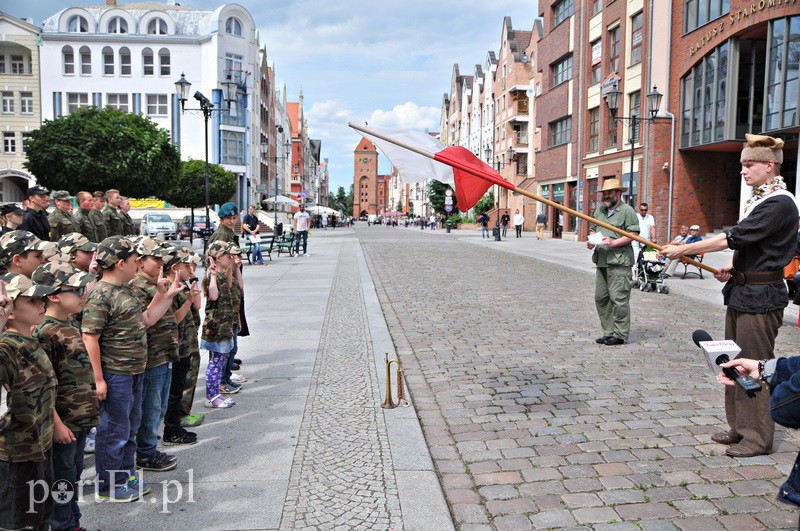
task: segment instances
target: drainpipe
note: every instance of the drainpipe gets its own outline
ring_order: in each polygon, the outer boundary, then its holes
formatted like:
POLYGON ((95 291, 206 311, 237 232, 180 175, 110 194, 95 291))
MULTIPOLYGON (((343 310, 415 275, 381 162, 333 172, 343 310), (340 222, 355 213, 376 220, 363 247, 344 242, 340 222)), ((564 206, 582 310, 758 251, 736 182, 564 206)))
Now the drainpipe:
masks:
MULTIPOLYGON (((670 160, 669 165, 668 219, 667 233, 669 238, 665 242, 671 241, 672 216, 673 208, 674 167, 675 139, 675 116, 668 110, 670 93, 671 59, 671 54, 667 55, 667 85, 665 91, 665 113, 671 120, 670 160)), ((669 12, 667 25, 670 29, 668 36, 668 44, 667 49, 671 51, 672 29, 672 8, 669 12)))
MULTIPOLYGON (((644 133, 644 156, 642 160, 639 174, 642 187, 640 196, 642 201, 649 203, 647 195, 649 188, 649 172, 646 170, 649 168, 650 156, 649 143, 644 133)), ((652 83, 652 46, 653 38, 652 34, 653 24, 653 14, 654 0, 650 0, 649 5, 649 26, 648 31, 649 38, 648 49, 647 72, 645 90, 640 92, 640 94, 647 94, 652 83)), ((652 126, 652 122, 647 121, 642 128, 649 132, 652 126)), ((642 105, 642 100, 640 95, 640 108, 644 108, 642 105)))
MULTIPOLYGON (((583 162, 582 143, 583 133, 582 129, 583 115, 583 98, 585 90, 584 85, 584 60, 585 56, 584 49, 585 27, 584 29, 585 15, 585 2, 581 2, 579 26, 579 43, 578 47, 579 55, 579 71, 582 74, 579 76, 578 103, 577 109, 578 115, 577 126, 578 124, 577 146, 577 174, 576 185, 579 185, 583 175, 583 162)), ((580 219, 576 223, 576 240, 580 241, 581 226, 580 219)), ((583 201, 583 197, 578 197, 576 192, 576 209, 583 201)), ((585 186, 579 188, 582 193, 585 194, 585 186)), ((568 198, 565 196, 564 204, 568 204, 568 198)))

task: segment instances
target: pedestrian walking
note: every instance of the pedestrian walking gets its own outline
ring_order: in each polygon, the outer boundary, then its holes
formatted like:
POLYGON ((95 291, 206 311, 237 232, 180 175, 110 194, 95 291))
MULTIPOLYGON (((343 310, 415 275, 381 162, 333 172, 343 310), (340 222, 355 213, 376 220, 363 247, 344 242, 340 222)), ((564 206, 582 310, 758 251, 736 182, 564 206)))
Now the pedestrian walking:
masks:
POLYGON ((299 207, 299 211, 294 215, 293 221, 295 232, 295 252, 299 257, 299 251, 301 242, 302 240, 303 252, 303 256, 310 256, 307 251, 308 232, 310 223, 310 216, 305 210, 305 205, 301 204, 299 207))
MULTIPOLYGON (((646 240, 656 243, 656 234, 654 217, 648 213, 649 207, 648 203, 642 202, 639 206, 637 214, 640 230, 640 236, 646 240)), ((640 242, 636 242, 639 252, 637 259, 639 259, 646 246, 640 242)))
POLYGON ((432 231, 435 230, 436 226, 436 215, 432 213, 429 219, 430 227, 432 231))
POLYGON ((481 225, 481 230, 482 238, 488 238, 489 234, 488 227, 489 217, 485 211, 478 217, 477 222, 481 225))
MULTIPOLYGON (((602 243, 597 245, 587 242, 587 248, 594 251, 592 259, 596 266, 595 304, 604 334, 595 342, 606 345, 622 345, 628 340, 630 331, 630 307, 631 269, 634 264, 634 252, 631 244, 633 240, 625 236, 620 236, 615 232, 591 223, 589 229, 590 235, 598 232, 602 234, 602 243)), ((638 233, 639 229, 635 211, 632 207, 621 200, 622 192, 627 191, 617 179, 606 179, 601 190, 601 204, 593 215, 594 218, 627 232, 638 233)))
POLYGON ((502 237, 506 237, 507 236, 507 232, 508 226, 511 220, 509 213, 506 210, 501 217, 502 237))
MULTIPOLYGON (((732 259, 714 276, 725 285, 722 291, 726 307, 725 338, 736 342, 742 350, 736 358, 759 359, 773 359, 775 339, 782 324, 784 309, 788 304, 787 290, 783 280, 783 268, 794 258, 797 235, 798 211, 794 196, 789 192, 779 170, 783 160, 783 140, 767 136, 746 134, 746 143, 740 156, 741 174, 745 183, 752 188, 752 197, 747 201, 743 217, 734 227, 708 239, 687 245, 667 245, 660 254, 674 260, 683 256, 733 249, 732 259)), ((725 450, 728 456, 740 458, 768 454, 773 450, 774 424, 770 418, 769 393, 758 393, 752 398, 737 386, 725 387, 725 410, 730 430, 712 435, 712 441, 730 446, 725 450)))
POLYGON ((519 209, 516 209, 513 221, 515 228, 516 238, 521 238, 522 230, 524 222, 524 216, 520 213, 519 209))
POLYGON ((544 236, 544 232, 546 227, 547 221, 547 215, 543 212, 538 214, 536 220, 536 226, 537 240, 542 240, 544 236))
POLYGON ((29 203, 23 215, 23 219, 19 229, 28 231, 32 233, 38 238, 45 241, 50 241, 50 225, 48 219, 47 209, 50 204, 50 191, 38 186, 28 188, 27 195, 29 203))

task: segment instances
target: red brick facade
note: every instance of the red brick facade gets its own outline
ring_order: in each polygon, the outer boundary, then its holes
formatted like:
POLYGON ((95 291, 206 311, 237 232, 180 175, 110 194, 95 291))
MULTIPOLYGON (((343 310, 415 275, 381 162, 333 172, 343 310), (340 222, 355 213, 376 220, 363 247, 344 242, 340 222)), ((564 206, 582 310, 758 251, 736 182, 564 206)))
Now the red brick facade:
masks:
POLYGON ((384 178, 379 188, 378 169, 378 153, 374 144, 363 137, 354 151, 354 199, 353 214, 358 217, 370 214, 380 214, 379 205, 379 199, 382 194, 384 206, 386 197, 386 183, 384 178))

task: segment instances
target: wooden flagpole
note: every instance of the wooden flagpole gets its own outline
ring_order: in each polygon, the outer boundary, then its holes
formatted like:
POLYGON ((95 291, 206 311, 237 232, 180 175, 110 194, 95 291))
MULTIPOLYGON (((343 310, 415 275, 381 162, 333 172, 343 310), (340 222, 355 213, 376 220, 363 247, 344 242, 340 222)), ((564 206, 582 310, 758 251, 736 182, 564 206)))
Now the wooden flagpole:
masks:
MULTIPOLYGON (((638 242, 661 251, 664 247, 649 241, 636 234, 631 233, 560 204, 517 187, 504 179, 497 173, 491 176, 481 173, 481 169, 472 167, 457 160, 446 157, 438 159, 431 153, 417 147, 370 130, 348 121, 349 126, 358 131, 381 139, 441 163, 450 165, 460 170, 511 190, 519 194, 530 198, 563 211, 638 242)), ((683 261, 716 275, 718 271, 711 267, 688 257, 680 257, 683 261)))

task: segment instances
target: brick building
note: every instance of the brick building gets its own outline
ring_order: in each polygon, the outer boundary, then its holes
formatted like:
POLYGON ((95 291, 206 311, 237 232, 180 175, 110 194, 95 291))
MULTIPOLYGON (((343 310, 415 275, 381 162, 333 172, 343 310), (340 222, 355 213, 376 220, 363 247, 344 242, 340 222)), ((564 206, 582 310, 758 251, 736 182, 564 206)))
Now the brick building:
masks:
POLYGON ((378 175, 378 153, 375 145, 365 138, 361 138, 354 152, 354 201, 353 212, 355 216, 362 217, 371 214, 380 215, 387 211, 388 187, 392 175, 378 175))

